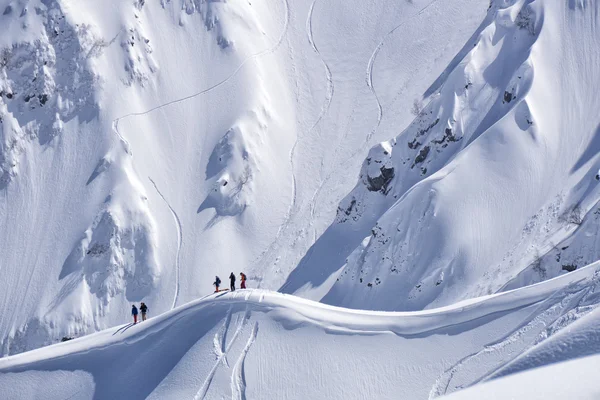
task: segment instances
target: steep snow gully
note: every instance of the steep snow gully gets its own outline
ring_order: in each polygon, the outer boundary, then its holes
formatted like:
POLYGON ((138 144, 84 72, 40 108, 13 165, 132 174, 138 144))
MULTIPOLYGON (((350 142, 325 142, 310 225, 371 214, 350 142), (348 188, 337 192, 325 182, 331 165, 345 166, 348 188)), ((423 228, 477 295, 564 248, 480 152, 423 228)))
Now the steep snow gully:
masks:
MULTIPOLYGON (((44 393, 47 399, 63 398, 78 392, 78 398, 216 398, 230 391, 232 398, 365 398, 371 396, 390 399, 403 392, 403 398, 433 398, 486 379, 502 365, 520 360, 527 348, 542 348, 568 325, 572 335, 582 331, 590 317, 595 317, 600 285, 600 264, 596 263, 567 275, 521 289, 469 300, 444 308, 415 312, 384 312, 343 309, 283 294, 253 289, 211 295, 180 307, 136 326, 117 327, 68 342, 0 359, 0 390, 11 399, 29 394, 44 393), (58 384, 65 379, 65 373, 69 380, 66 386, 58 384), (359 364, 351 362, 356 356, 361 360, 359 364), (586 310, 575 315, 569 310, 586 310)), ((589 342, 578 345, 597 347, 600 343, 589 342)), ((567 354, 555 361, 563 361, 569 358, 567 354)), ((535 359, 528 364, 535 367, 535 359)))

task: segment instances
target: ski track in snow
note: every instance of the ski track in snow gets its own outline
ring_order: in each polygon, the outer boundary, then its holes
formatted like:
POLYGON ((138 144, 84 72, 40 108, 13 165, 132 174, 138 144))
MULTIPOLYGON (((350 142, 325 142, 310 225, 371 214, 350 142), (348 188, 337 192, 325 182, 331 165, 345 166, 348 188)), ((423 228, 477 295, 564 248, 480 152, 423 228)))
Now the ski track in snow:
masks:
POLYGON ((171 310, 177 306, 178 297, 180 292, 180 255, 183 242, 182 225, 180 220, 176 212, 159 189, 154 180, 150 177, 147 177, 153 185, 159 195, 163 200, 169 209, 175 221, 177 229, 178 237, 177 250, 175 262, 176 284, 175 292, 171 310))
POLYGON ((120 140, 124 143, 126 152, 132 156, 129 143, 121 134, 118 129, 118 124, 120 120, 135 116, 142 116, 171 105, 183 102, 190 99, 203 95, 225 84, 235 77, 244 66, 250 61, 261 57, 261 56, 275 52, 281 45, 287 33, 289 25, 290 15, 288 0, 282 0, 285 10, 285 21, 284 26, 278 40, 273 46, 255 54, 249 56, 241 62, 237 68, 227 77, 209 87, 189 95, 173 100, 161 104, 144 111, 128 113, 113 120, 113 130, 120 140))
POLYGON ((313 10, 317 0, 313 0, 309 10, 309 12, 306 23, 306 29, 308 40, 313 50, 318 56, 325 69, 327 82, 327 91, 323 106, 317 119, 308 132, 310 134, 312 131, 321 121, 328 112, 331 104, 334 92, 334 87, 331 70, 329 66, 322 56, 314 40, 312 25, 313 10))
POLYGON ((180 103, 207 93, 225 84, 235 77, 244 66, 250 61, 265 55, 275 52, 281 45, 287 33, 289 25, 290 15, 288 0, 282 0, 285 10, 285 19, 284 26, 280 35, 276 43, 269 48, 249 56, 242 61, 239 65, 230 75, 209 87, 189 95, 166 102, 141 112, 135 112, 129 113, 115 119, 116 124, 113 125, 115 131, 120 138, 123 138, 118 131, 118 121, 133 116, 141 116, 174 104, 180 103))
MULTIPOLYGON (((259 265, 264 264, 266 259, 280 241, 281 235, 288 231, 291 220, 297 213, 296 207, 297 203, 297 187, 294 158, 296 149, 300 138, 298 136, 290 152, 290 162, 292 170, 292 200, 283 221, 278 230, 273 241, 261 252, 256 261, 252 263, 254 270, 259 265)), ((315 122, 311 126, 306 135, 308 137, 324 118, 329 111, 334 92, 334 85, 331 70, 329 66, 322 56, 315 42, 312 29, 312 22, 314 7, 317 1, 315 0, 311 3, 305 26, 307 34, 307 38, 313 50, 318 56, 325 69, 327 84, 327 90, 323 104, 315 122)), ((257 284, 257 288, 261 288, 262 278, 257 284)))
POLYGON ((202 385, 194 397, 194 400, 201 400, 205 399, 215 374, 219 366, 223 363, 228 366, 228 363, 226 358, 228 352, 231 348, 245 325, 249 317, 249 311, 247 308, 244 315, 239 322, 235 331, 231 338, 230 342, 226 344, 227 333, 228 333, 231 320, 232 309, 230 308, 223 326, 222 330, 221 330, 215 334, 214 342, 215 346, 215 352, 217 356, 217 360, 216 361, 202 385))
MULTIPOLYGON (((378 111, 377 121, 372 129, 367 135, 363 144, 355 151, 337 165, 344 166, 350 160, 354 158, 362 150, 364 146, 369 146, 372 139, 375 135, 383 119, 383 108, 373 82, 373 70, 375 62, 380 51, 389 36, 393 34, 398 29, 403 26, 414 18, 420 15, 440 0, 433 0, 413 15, 401 23, 385 34, 372 53, 367 65, 366 74, 366 82, 377 103, 378 111)), ((316 205, 319 196, 322 190, 334 175, 335 171, 331 171, 321 183, 313 195, 310 202, 311 206, 310 215, 310 219, 314 220, 316 205)), ((314 229, 315 241, 318 233, 314 229)))
MULTIPOLYGON (((288 31, 290 19, 290 12, 288 0, 282 0, 285 10, 284 26, 278 39, 273 46, 250 56, 243 60, 237 68, 228 76, 222 80, 211 86, 187 96, 166 102, 141 112, 132 112, 116 118, 113 120, 112 127, 113 131, 123 145, 125 152, 131 156, 133 156, 129 142, 123 137, 118 128, 120 120, 135 116, 142 116, 174 104, 180 103, 194 98, 210 92, 225 84, 235 77, 244 66, 250 61, 267 54, 274 53, 281 45, 288 31)), ((288 224, 291 217, 291 209, 295 207, 296 201, 296 181, 293 164, 293 158, 298 140, 297 138, 290 154, 290 161, 292 164, 293 183, 292 188, 292 204, 286 216, 284 225, 288 224)), ((181 226, 178 218, 174 211, 164 197, 159 193, 171 210, 177 220, 180 234, 181 234, 181 226)), ((177 285, 177 293, 173 305, 174 309, 179 291, 179 282, 177 285)), ((277 238, 279 237, 282 227, 278 231, 277 238)), ((183 239, 180 237, 180 244, 183 239)), ((157 191, 159 189, 154 185, 157 191)), ((179 259, 179 250, 178 252, 178 261, 179 259)), ((114 38, 111 43, 115 40, 114 38)))
POLYGON ((378 116, 376 124, 367 136, 366 142, 370 141, 377 131, 381 123, 383 116, 383 107, 373 83, 373 70, 375 62, 380 51, 388 37, 392 35, 396 30, 403 26, 414 18, 420 15, 440 0, 433 0, 418 11, 418 12, 402 22, 387 33, 378 44, 369 59, 366 72, 366 82, 377 103, 378 111, 378 116))
POLYGON ((133 325, 133 323, 129 323, 117 329, 113 334, 113 336, 117 334, 118 333, 123 332, 133 325))
POLYGON ((250 336, 235 365, 232 372, 231 378, 232 400, 246 400, 245 390, 246 388, 246 383, 244 369, 245 358, 256 338, 258 330, 258 322, 255 322, 251 332, 250 336))
POLYGON ((436 381, 430 392, 429 400, 477 384, 492 374, 499 368, 506 365, 520 355, 527 349, 535 346, 536 340, 543 331, 554 323, 567 313, 582 303, 591 288, 586 288, 571 292, 567 289, 560 290, 539 305, 522 324, 500 339, 487 345, 482 349, 464 357, 445 371, 436 381), (486 371, 480 371, 485 374, 474 381, 463 382, 456 375, 463 369, 470 370, 476 368, 479 363, 490 368, 486 371), (489 357, 498 358, 495 360, 480 360, 489 357), (458 383, 453 382, 458 379, 458 383))

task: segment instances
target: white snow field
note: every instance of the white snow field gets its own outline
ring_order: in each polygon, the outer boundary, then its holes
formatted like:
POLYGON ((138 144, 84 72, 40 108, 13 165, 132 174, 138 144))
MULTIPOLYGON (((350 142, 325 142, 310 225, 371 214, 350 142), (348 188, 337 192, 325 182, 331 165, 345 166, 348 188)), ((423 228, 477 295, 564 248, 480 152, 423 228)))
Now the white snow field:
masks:
POLYGON ((424 399, 450 395, 456 398, 594 398, 600 391, 589 370, 597 369, 600 350, 600 245, 597 239, 600 215, 600 1, 589 0, 0 0, 0 357, 0 399, 218 398, 249 399, 424 399), (210 295, 215 274, 225 281, 231 271, 247 273, 250 290, 210 295), (151 319, 136 326, 128 325, 131 303, 147 302, 151 319), (66 336, 76 339, 46 347, 66 336))
POLYGON ((439 90, 434 84, 429 102, 420 110, 417 118, 398 136, 373 148, 363 165, 359 183, 340 205, 336 222, 321 236, 282 289, 335 305, 378 310, 420 310, 538 282, 570 271, 599 259, 598 232, 600 189, 600 121, 598 88, 600 84, 600 37, 598 30, 600 4, 595 1, 536 1, 492 1, 489 15, 459 58, 451 63, 439 90), (345 243, 341 252, 331 252, 331 243, 345 243))
POLYGON ((574 398, 581 400, 594 400, 600 398, 600 390, 595 383, 596 376, 600 363, 600 356, 596 355, 577 360, 555 364, 522 373, 464 390, 443 398, 449 400, 473 400, 486 399, 493 400, 516 399, 520 398, 534 400, 574 398), (552 375, 552 379, 547 378, 552 375))
MULTIPOLYGON (((433 398, 502 374, 504 368, 514 366, 512 372, 600 352, 600 314, 596 307, 600 285, 600 262, 567 275, 524 288, 462 302, 438 309, 413 312, 378 312, 339 308, 280 293, 253 289, 210 295, 136 325, 123 325, 67 342, 0 359, 0 390, 6 398, 49 399, 103 399, 107 398, 204 399, 297 399, 318 398, 351 399, 433 398), (576 319, 565 336, 560 328, 576 319), (569 348, 568 352, 551 351, 554 347, 569 348), (550 360, 543 358, 548 351, 556 356, 550 360)), ((563 382, 565 378, 536 372, 536 380, 528 381, 527 393, 516 387, 505 389, 519 398, 556 379, 563 382)), ((597 357, 574 360, 574 369, 598 367, 597 357)), ((577 398, 577 387, 571 386, 569 393, 577 398)), ((585 383, 589 387, 600 388, 593 381, 585 383)))
POLYGON ((413 119, 411 104, 438 78, 485 17, 489 0, 399 1, 307 1, 102 0, 0 0, 0 273, 0 354, 9 355, 58 341, 64 335, 79 337, 126 321, 131 302, 146 301, 154 316, 209 293, 215 276, 246 271, 249 286, 277 290, 320 235, 332 224, 339 201, 350 192, 370 147, 393 136, 413 119), (380 89, 381 80, 389 81, 389 90, 380 89))

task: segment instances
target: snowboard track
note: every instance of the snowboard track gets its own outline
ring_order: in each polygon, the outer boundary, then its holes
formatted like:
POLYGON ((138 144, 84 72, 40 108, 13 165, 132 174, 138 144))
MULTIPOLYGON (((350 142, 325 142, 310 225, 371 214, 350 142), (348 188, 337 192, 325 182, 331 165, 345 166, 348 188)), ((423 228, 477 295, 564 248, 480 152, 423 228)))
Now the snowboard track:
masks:
POLYGON ((369 142, 376 133, 380 125, 383 118, 383 107, 373 83, 373 69, 378 55, 381 49, 384 45, 388 37, 392 35, 397 30, 416 17, 424 13, 426 10, 439 1, 440 0, 433 0, 422 8, 416 13, 409 17, 385 34, 372 53, 367 65, 366 74, 366 82, 377 103, 378 113, 377 121, 375 125, 367 136, 366 142, 369 142))
POLYGON ((216 352, 217 358, 213 366, 208 375, 205 379, 202 385, 194 397, 194 400, 201 400, 205 399, 211 385, 212 381, 219 366, 222 364, 228 365, 226 358, 228 352, 231 348, 251 315, 247 307, 244 315, 238 323, 236 329, 231 338, 230 342, 226 344, 227 335, 231 323, 232 311, 231 307, 228 312, 222 328, 220 331, 215 334, 215 349, 220 351, 216 352), (220 350, 224 348, 224 352, 220 350))
POLYGON ((178 236, 177 249, 175 263, 176 282, 176 286, 175 290, 174 297, 171 309, 176 307, 180 291, 180 258, 181 250, 183 242, 182 225, 177 213, 159 189, 157 185, 153 179, 149 176, 148 178, 153 185, 156 191, 165 203, 169 209, 175 222, 178 236))
POLYGON ((285 10, 285 14, 284 25, 281 33, 277 41, 270 47, 259 52, 246 57, 230 75, 209 87, 186 96, 169 101, 140 112, 135 112, 129 113, 115 119, 113 123, 113 128, 118 136, 123 139, 122 135, 118 132, 118 122, 123 119, 135 116, 142 116, 163 108, 186 101, 210 92, 227 83, 237 75, 247 63, 268 54, 274 53, 281 45, 288 31, 290 16, 289 5, 288 0, 282 0, 285 10))
MULTIPOLYGON (((541 342, 540 338, 544 331, 570 311, 586 303, 586 297, 590 292, 592 287, 585 288, 565 288, 557 291, 539 304, 520 325, 499 339, 486 345, 481 349, 464 357, 442 373, 438 378, 432 388, 429 395, 430 400, 453 392, 457 390, 466 388, 485 380, 499 370, 513 361, 526 351, 541 342), (473 368, 472 363, 477 363, 479 359, 488 356, 498 356, 498 360, 488 363, 490 368, 474 381, 453 383, 457 379, 457 375, 464 367, 473 368), (509 355, 502 359, 502 351, 509 349, 514 348, 509 355)), ((575 321, 571 320, 569 324, 575 321)))
MULTIPOLYGON (((289 0, 281 0, 285 10, 284 25, 278 39, 273 46, 262 51, 249 56, 243 60, 233 72, 225 78, 209 87, 183 97, 169 101, 140 112, 132 112, 121 116, 114 119, 112 123, 112 130, 122 144, 124 150, 128 155, 133 156, 130 144, 120 132, 118 125, 121 120, 137 116, 143 116, 172 105, 184 102, 210 92, 226 84, 234 78, 242 69, 247 63, 264 55, 274 53, 282 44, 288 32, 290 20, 290 15, 289 0)), ((296 202, 296 179, 293 164, 293 157, 296 147, 298 139, 297 138, 290 154, 290 161, 292 164, 292 178, 293 182, 292 189, 292 207, 294 207, 296 202)), ((174 211, 161 193, 159 193, 166 202, 177 221, 180 235, 181 235, 181 224, 178 217, 174 211)), ((179 277, 177 277, 177 290, 172 308, 174 308, 176 304, 179 291, 179 277)), ((178 250, 178 264, 179 262, 179 251, 182 240, 180 236, 178 250)), ((152 180, 152 182, 158 192, 158 189, 152 180)), ((287 219, 288 223, 290 218, 288 215, 287 219)))
MULTIPOLYGON (((272 242, 266 247, 252 264, 252 270, 255 270, 257 265, 263 265, 278 243, 280 243, 281 236, 289 230, 289 226, 292 219, 298 213, 297 206, 297 184, 294 159, 298 143, 300 138, 297 136, 289 156, 292 172, 292 200, 283 221, 278 230, 272 242)), ((315 42, 312 29, 312 22, 314 7, 318 0, 313 0, 310 7, 305 26, 307 34, 307 38, 313 50, 318 56, 325 69, 327 84, 327 91, 320 111, 315 121, 305 135, 309 138, 313 131, 325 117, 329 111, 334 93, 334 85, 331 70, 329 66, 322 56, 315 42)), ((257 288, 261 288, 262 278, 257 284, 257 288)))
POLYGON ((232 399, 237 400, 246 400, 246 396, 245 392, 246 388, 246 382, 244 366, 246 357, 252 345, 256 339, 258 330, 258 322, 255 322, 251 332, 250 336, 235 365, 232 372, 231 379, 232 399))
MULTIPOLYGON (((380 51, 389 36, 414 18, 422 14, 430 7, 440 0, 433 0, 422 8, 416 13, 409 17, 401 23, 396 26, 385 34, 372 53, 367 64, 366 75, 366 84, 376 100, 378 111, 377 121, 375 125, 367 135, 362 145, 358 147, 355 151, 338 164, 341 168, 349 161, 356 157, 359 152, 362 151, 364 146, 370 147, 371 141, 377 132, 383 119, 383 107, 373 83, 373 70, 375 62, 380 51)), ((311 220, 314 219, 316 204, 319 196, 322 190, 334 175, 336 170, 330 172, 320 184, 314 193, 310 202, 311 206, 310 215, 311 220)), ((318 236, 316 230, 314 231, 315 241, 318 236)))

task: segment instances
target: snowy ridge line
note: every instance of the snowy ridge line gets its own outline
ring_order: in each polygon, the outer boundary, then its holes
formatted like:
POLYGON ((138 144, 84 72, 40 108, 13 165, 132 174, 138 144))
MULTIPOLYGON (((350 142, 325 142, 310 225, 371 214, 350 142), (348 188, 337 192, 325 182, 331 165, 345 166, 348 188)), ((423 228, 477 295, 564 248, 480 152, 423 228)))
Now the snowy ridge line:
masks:
MULTIPOLYGON (((134 343, 162 330, 185 318, 200 318, 204 310, 209 310, 220 305, 227 307, 236 306, 246 307, 247 312, 253 311, 266 313, 274 311, 274 318, 295 322, 305 322, 333 332, 345 332, 357 334, 366 334, 390 332, 400 336, 411 336, 465 323, 496 313, 509 311, 536 304, 552 296, 572 290, 578 285, 583 285, 600 273, 600 261, 570 273, 537 284, 506 292, 463 301, 452 305, 435 309, 413 312, 392 312, 359 310, 336 307, 289 295, 269 291, 254 289, 208 295, 130 328, 120 336, 112 337, 115 327, 63 343, 54 344, 52 359, 59 359, 75 353, 84 354, 113 346, 134 343)), ((38 361, 47 348, 38 349, 0 359, 0 372, 7 372, 12 368, 25 368, 27 363, 38 361)))
POLYGON ((181 248, 183 243, 182 226, 181 222, 177 214, 173 208, 159 189, 154 180, 149 176, 148 178, 153 185, 159 195, 163 200, 169 209, 175 221, 177 229, 178 237, 177 250, 175 263, 176 281, 176 286, 175 290, 174 297, 171 309, 175 309, 180 291, 180 258, 181 248))
POLYGON ((373 84, 373 68, 378 54, 388 37, 393 34, 396 30, 403 26, 414 18, 420 15, 439 0, 433 0, 421 9, 415 14, 411 16, 395 27, 386 34, 384 36, 373 52, 367 64, 366 79, 367 84, 377 103, 378 109, 378 119, 375 126, 368 135, 366 141, 367 142, 374 136, 380 125, 383 117, 383 107, 373 84))
MULTIPOLYGON (((230 75, 209 87, 192 94, 155 106, 145 111, 129 113, 115 119, 116 124, 115 127, 118 127, 118 121, 122 119, 134 116, 142 116, 162 108, 188 100, 209 92, 223 85, 236 76, 241 69, 250 61, 260 57, 266 54, 273 53, 279 48, 283 41, 288 30, 290 15, 288 0, 282 0, 285 7, 285 22, 281 33, 276 43, 271 47, 245 58, 240 64, 230 75)), ((121 137, 119 133, 117 128, 117 134, 121 137)))

